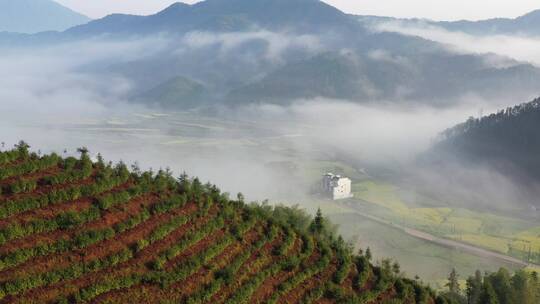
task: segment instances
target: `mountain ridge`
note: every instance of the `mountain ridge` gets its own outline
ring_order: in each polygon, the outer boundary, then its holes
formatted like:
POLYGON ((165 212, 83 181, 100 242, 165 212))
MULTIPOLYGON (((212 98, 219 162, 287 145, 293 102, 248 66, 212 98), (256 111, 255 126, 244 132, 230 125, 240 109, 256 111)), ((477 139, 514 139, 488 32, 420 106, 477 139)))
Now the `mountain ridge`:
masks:
POLYGON ((440 27, 450 31, 459 31, 475 35, 530 35, 535 36, 540 35, 540 8, 515 18, 493 18, 475 21, 468 20, 446 21, 439 21, 421 18, 398 18, 382 16, 357 16, 362 22, 374 22, 397 21, 414 24, 422 26, 428 25, 440 27))
POLYGON ((221 31, 234 31, 249 30, 258 27, 274 30, 282 30, 289 29, 305 31, 338 29, 355 28, 355 22, 346 14, 319 0, 296 0, 292 1, 278 0, 258 0, 254 1, 236 0, 207 0, 191 5, 183 3, 176 3, 153 15, 141 16, 118 14, 110 15, 87 24, 75 27, 66 32, 75 35, 96 35, 105 33, 104 28, 105 23, 109 28, 109 33, 119 33, 130 31, 141 33, 167 31, 174 33, 185 32, 196 30, 221 31), (343 25, 348 23, 348 27, 343 25))
MULTIPOLYGON (((475 95, 487 99, 514 97, 524 98, 539 93, 540 71, 537 67, 504 58, 495 58, 491 55, 453 53, 438 43, 419 38, 392 33, 372 32, 356 18, 318 0, 208 0, 191 5, 176 3, 153 15, 143 16, 116 14, 61 32, 53 32, 34 35, 2 35, 4 45, 40 46, 89 40, 120 41, 159 36, 165 41, 163 49, 137 59, 96 68, 96 70, 121 76, 133 83, 133 90, 127 96, 137 96, 154 88, 175 89, 166 82, 179 77, 196 80, 205 85, 212 104, 242 105, 248 103, 268 102, 286 105, 303 98, 321 98, 342 99, 356 103, 381 102, 410 102, 425 103, 437 106, 447 106, 468 95, 475 95), (505 67, 492 66, 491 61, 507 62, 505 67), (335 60, 330 60, 324 54, 331 54, 335 60), (296 77, 289 76, 294 71, 296 77), (332 76, 325 75, 330 71, 332 76)), ((165 105, 169 110, 189 109, 200 102, 185 102, 185 96, 178 86, 176 94, 152 94, 156 96, 182 96, 176 103, 166 100, 151 101, 148 105, 165 105)))
POLYGON ((35 33, 49 31, 62 31, 77 25, 85 23, 91 20, 90 18, 61 5, 55 1, 45 0, 0 0, 0 32, 4 31, 18 33, 35 33))

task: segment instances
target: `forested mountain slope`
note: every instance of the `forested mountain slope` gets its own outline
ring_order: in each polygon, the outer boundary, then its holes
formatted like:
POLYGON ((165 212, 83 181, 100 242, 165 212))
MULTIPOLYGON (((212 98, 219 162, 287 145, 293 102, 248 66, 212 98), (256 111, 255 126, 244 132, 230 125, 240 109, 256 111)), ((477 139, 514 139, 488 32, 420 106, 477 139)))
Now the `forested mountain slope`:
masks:
POLYGON ((105 163, 101 157, 93 164, 84 148, 80 158, 62 158, 54 154, 41 156, 28 152, 28 146, 22 141, 15 150, 0 152, 0 303, 67 303, 80 302, 103 303, 400 303, 435 303, 433 292, 414 281, 402 277, 397 264, 385 261, 378 266, 370 264, 370 254, 353 255, 348 245, 329 231, 327 222, 320 213, 314 220, 297 209, 244 204, 242 194, 233 200, 216 187, 185 176, 175 180, 168 171, 142 172, 135 166, 131 173, 124 164, 113 165, 105 163))
POLYGON ((444 132, 435 148, 439 152, 472 163, 487 163, 507 174, 520 177, 525 181, 529 178, 533 178, 535 182, 540 181, 540 98, 533 101, 503 110, 497 113, 477 119, 471 118, 466 122, 444 132))
POLYGON ((183 110, 201 106, 243 105, 257 103, 292 104, 298 99, 317 98, 343 99, 355 103, 383 102, 400 103, 421 103, 433 106, 451 106, 469 96, 475 96, 496 102, 506 98, 529 98, 539 93, 540 70, 533 65, 491 55, 459 53, 437 43, 420 38, 385 32, 374 32, 355 16, 347 14, 319 0, 205 0, 192 5, 180 3, 174 4, 153 15, 139 16, 116 14, 75 27, 63 32, 51 32, 32 35, 0 33, 0 46, 9 49, 15 47, 48 47, 68 44, 76 49, 91 43, 117 44, 141 42, 152 50, 141 52, 141 56, 126 56, 117 61, 101 60, 84 65, 80 70, 101 77, 105 75, 122 78, 131 84, 125 98, 151 107, 158 106, 168 109, 183 110), (494 65, 493 61, 505 64, 494 65))
POLYGON ((116 14, 70 29, 66 34, 75 35, 96 35, 110 33, 122 34, 167 32, 174 33, 184 33, 190 31, 242 31, 253 30, 254 26, 271 30, 292 30, 298 32, 312 32, 338 30, 351 31, 359 28, 357 23, 352 17, 321 1, 316 0, 207 0, 191 5, 180 3, 176 3, 156 14, 148 16, 139 16, 116 14))

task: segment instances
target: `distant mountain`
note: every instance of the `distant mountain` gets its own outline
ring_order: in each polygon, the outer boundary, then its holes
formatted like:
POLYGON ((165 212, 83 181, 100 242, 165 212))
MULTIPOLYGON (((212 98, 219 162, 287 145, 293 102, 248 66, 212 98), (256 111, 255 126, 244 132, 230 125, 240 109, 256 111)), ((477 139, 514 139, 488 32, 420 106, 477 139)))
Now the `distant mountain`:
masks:
POLYGON ((437 25, 453 31, 461 31, 473 34, 517 34, 540 35, 540 9, 514 19, 500 18, 477 21, 467 21, 445 22, 436 22, 435 24, 437 25))
POLYGON ((368 81, 358 65, 347 57, 332 53, 317 56, 304 61, 288 65, 270 74, 260 81, 232 91, 228 99, 234 102, 240 102, 244 103, 255 102, 264 102, 286 104, 290 103, 291 99, 302 98, 306 98, 325 97, 343 99, 351 98, 366 97, 368 93, 362 85, 362 81, 368 81))
POLYGON ((116 14, 75 27, 61 33, 53 32, 32 35, 0 34, 0 44, 4 46, 46 45, 97 38, 119 41, 145 37, 162 37, 166 42, 163 50, 128 62, 100 63, 104 66, 93 66, 92 71, 112 73, 130 80, 134 88, 130 95, 138 102, 170 108, 194 107, 200 105, 199 89, 214 102, 235 105, 257 102, 287 104, 296 99, 322 97, 347 100, 360 103, 386 101, 395 102, 410 101, 441 106, 447 105, 465 95, 473 95, 488 99, 515 98, 527 98, 540 93, 540 68, 492 55, 471 55, 454 53, 437 43, 396 33, 375 33, 366 28, 365 22, 359 22, 359 17, 346 14, 318 0, 207 0, 192 5, 177 3, 154 15, 138 16, 116 14), (194 79, 204 86, 204 90, 189 81, 194 79), (492 62, 505 63, 496 67, 492 62), (171 78, 181 82, 171 83, 171 78))
POLYGON ((3 31, 21 33, 34 33, 48 31, 62 31, 77 25, 83 24, 89 22, 89 18, 61 5, 54 1, 48 0, 0 0, 0 32, 3 31))
POLYGON ((506 18, 496 18, 477 21, 459 20, 461 21, 435 21, 424 19, 400 19, 388 17, 368 16, 358 16, 360 21, 369 23, 378 22, 398 21, 411 24, 425 25, 429 25, 441 27, 451 31, 459 31, 477 35, 492 35, 496 34, 519 35, 540 35, 540 10, 536 10, 514 19, 506 18))
POLYGON ((254 30, 261 28, 272 30, 289 30, 305 32, 339 30, 349 30, 358 29, 356 22, 352 17, 318 0, 208 0, 192 5, 177 3, 154 15, 146 16, 139 16, 116 14, 74 28, 67 31, 72 35, 96 35, 105 33, 112 34, 139 34, 161 32, 165 32, 177 34, 192 31, 239 31, 254 30))
POLYGON ((288 104, 293 99, 323 97, 361 102, 384 100, 411 100, 444 106, 452 99, 466 93, 475 93, 488 98, 512 97, 520 89, 529 92, 540 84, 540 70, 529 64, 519 64, 506 68, 498 68, 487 66, 482 56, 460 55, 442 51, 434 52, 419 52, 418 54, 405 56, 374 49, 366 54, 361 52, 333 53, 322 54, 305 60, 287 65, 269 74, 261 80, 232 91, 229 97, 230 102, 239 103, 262 102, 288 104))
POLYGON ((190 79, 180 76, 169 80, 133 98, 133 102, 141 103, 153 106, 157 106, 163 108, 175 108, 182 107, 193 108, 201 106, 209 101, 210 95, 206 87, 199 83, 190 79))

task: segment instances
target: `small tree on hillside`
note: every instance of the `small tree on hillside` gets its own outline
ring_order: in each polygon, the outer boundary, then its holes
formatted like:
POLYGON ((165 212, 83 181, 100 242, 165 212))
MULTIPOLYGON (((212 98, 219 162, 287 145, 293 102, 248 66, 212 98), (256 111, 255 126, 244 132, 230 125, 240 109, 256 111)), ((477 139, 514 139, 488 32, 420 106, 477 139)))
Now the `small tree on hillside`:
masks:
POLYGON ((89 149, 85 147, 81 147, 77 149, 77 152, 81 154, 83 156, 84 156, 88 155, 89 151, 89 149))
POLYGON ((394 275, 399 276, 401 272, 401 268, 399 263, 396 261, 392 264, 392 268, 394 275))
POLYGON ((467 280, 467 284, 466 291, 468 303, 474 304, 478 303, 481 292, 483 279, 481 272, 477 270, 474 277, 469 277, 467 280))
POLYGON ((21 155, 26 156, 28 155, 30 146, 24 141, 22 140, 17 144, 15 146, 21 155))
POLYGON ((316 215, 310 226, 310 231, 317 234, 321 234, 325 229, 325 220, 322 214, 322 212, 320 208, 317 211, 316 215))
POLYGON ((457 278, 459 277, 455 269, 452 269, 452 271, 449 276, 448 278, 448 282, 446 285, 451 293, 458 294, 460 293, 459 279, 457 278))
POLYGON ((483 285, 479 299, 479 303, 484 304, 500 304, 497 297, 496 293, 492 285, 489 281, 490 280, 485 280, 483 285))
POLYGON ((369 262, 370 261, 372 260, 372 255, 371 250, 369 247, 366 249, 365 256, 369 262))

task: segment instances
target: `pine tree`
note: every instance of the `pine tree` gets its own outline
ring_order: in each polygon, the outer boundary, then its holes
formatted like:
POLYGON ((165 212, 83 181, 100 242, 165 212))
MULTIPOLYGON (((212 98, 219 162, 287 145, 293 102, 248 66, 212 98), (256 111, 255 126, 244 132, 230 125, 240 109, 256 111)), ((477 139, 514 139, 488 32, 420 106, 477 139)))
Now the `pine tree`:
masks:
POLYGON ((458 294, 460 293, 460 288, 459 284, 458 275, 455 269, 455 267, 450 274, 448 278, 448 282, 446 285, 451 293, 458 294))
POLYGON ((496 273, 491 275, 490 278, 493 287, 498 297, 500 304, 512 304, 512 300, 511 298, 512 292, 511 281, 511 276, 507 269, 502 268, 496 273))
POLYGON ((371 250, 369 247, 366 249, 365 256, 369 262, 370 261, 372 260, 372 255, 371 250))
POLYGON ((401 268, 398 262, 397 261, 393 263, 392 267, 393 273, 397 276, 399 276, 401 272, 401 268))
POLYGON ((23 157, 27 157, 29 153, 29 150, 30 146, 24 141, 22 140, 17 144, 15 146, 19 152, 23 157))
POLYGON ((478 304, 481 292, 482 286, 482 282, 483 280, 481 272, 477 270, 474 277, 469 277, 467 280, 467 286, 466 290, 468 302, 470 304, 478 304))
POLYGON ((89 149, 85 147, 81 147, 77 149, 77 152, 81 154, 81 157, 85 156, 89 153, 89 149))
POLYGON ((325 227, 324 219, 321 209, 319 208, 317 212, 315 217, 310 226, 310 230, 314 233, 315 233, 319 234, 323 232, 325 227))
POLYGON ((498 300, 497 296, 493 287, 489 280, 485 280, 483 285, 482 288, 479 300, 479 303, 484 304, 500 304, 498 300))

